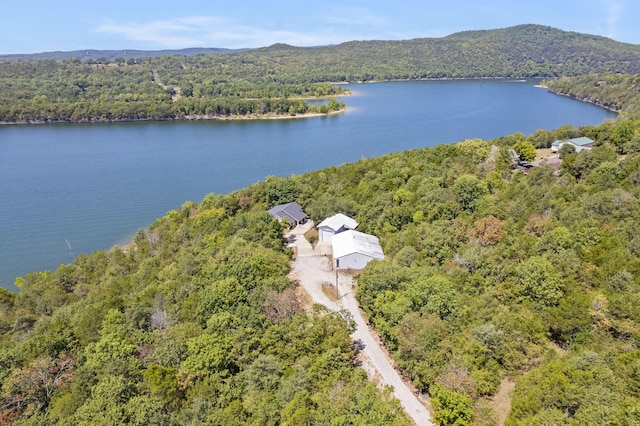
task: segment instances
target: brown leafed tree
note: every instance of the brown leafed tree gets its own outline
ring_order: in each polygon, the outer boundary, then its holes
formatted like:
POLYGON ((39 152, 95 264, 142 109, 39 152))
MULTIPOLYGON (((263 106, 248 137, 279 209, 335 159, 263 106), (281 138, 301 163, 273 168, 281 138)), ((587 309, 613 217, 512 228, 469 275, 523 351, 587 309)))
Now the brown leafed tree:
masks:
POLYGON ((487 216, 474 222, 474 227, 468 231, 468 235, 469 239, 475 241, 482 246, 490 246, 499 243, 501 240, 507 233, 504 228, 506 222, 498 219, 492 215, 487 216))
POLYGON ((454 361, 446 367, 442 373, 438 376, 437 381, 450 391, 457 392, 472 397, 472 398, 476 396, 476 385, 467 368, 454 361))
POLYGON ((294 290, 289 287, 280 293, 273 291, 268 292, 264 304, 265 314, 271 321, 279 322, 287 318, 291 318, 295 313, 301 310, 301 305, 294 290))
POLYGON ((35 359, 30 365, 22 369, 17 370, 6 379, 2 386, 2 397, 0 413, 0 424, 5 424, 6 420, 10 422, 22 416, 29 416, 47 407, 55 390, 67 386, 73 378, 73 370, 75 366, 75 359, 70 355, 65 354, 56 359, 47 356, 35 359))

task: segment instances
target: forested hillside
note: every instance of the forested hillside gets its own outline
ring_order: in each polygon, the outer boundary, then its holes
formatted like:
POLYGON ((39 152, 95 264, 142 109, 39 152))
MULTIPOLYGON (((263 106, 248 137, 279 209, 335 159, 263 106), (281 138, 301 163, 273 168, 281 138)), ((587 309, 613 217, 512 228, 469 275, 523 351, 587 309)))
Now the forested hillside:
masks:
POLYGON ((130 246, 82 256, 52 272, 35 272, 17 280, 18 294, 0 288, 0 424, 33 425, 132 425, 361 424, 409 425, 397 402, 368 382, 366 372, 355 367, 357 351, 350 340, 351 318, 317 308, 305 310, 292 282, 287 278, 291 253, 283 248, 282 228, 264 209, 273 186, 263 184, 226 196, 207 196, 200 204, 189 202, 138 233, 130 246))
POLYGON ((619 72, 640 73, 640 46, 621 43, 602 37, 562 31, 554 28, 535 25, 521 25, 504 29, 481 31, 467 31, 436 39, 417 39, 401 41, 354 41, 330 47, 312 48, 296 48, 284 45, 277 45, 264 49, 247 52, 246 57, 277 53, 281 65, 295 64, 293 69, 298 72, 297 78, 319 75, 330 81, 358 81, 431 78, 500 78, 545 77, 585 74, 591 72, 619 72))
POLYGON ((76 60, 57 61, 0 61, 0 122, 24 122, 150 120, 182 119, 203 117, 214 118, 267 116, 291 116, 308 113, 326 113, 340 110, 345 104, 331 99, 328 104, 313 105, 307 104, 306 99, 335 96, 346 92, 327 83, 309 84, 286 84, 255 82, 245 76, 230 76, 230 80, 211 84, 207 90, 201 85, 194 90, 194 80, 187 78, 177 83, 172 76, 176 71, 171 68, 182 69, 181 59, 174 57, 163 57, 160 64, 127 62, 105 63, 89 63, 76 60))
POLYGON ((82 61, 78 58, 57 62, 53 60, 0 61, 0 122, 56 121, 106 121, 110 120, 245 117, 272 115, 288 116, 307 113, 324 113, 344 108, 338 101, 327 105, 310 105, 304 101, 311 98, 340 96, 344 90, 327 83, 435 78, 511 78, 573 76, 591 73, 640 73, 640 46, 621 43, 603 37, 574 33, 536 25, 524 25, 498 30, 464 32, 437 39, 417 39, 401 41, 354 41, 334 46, 302 48, 278 44, 266 48, 237 52, 226 52, 188 56, 177 55, 171 56, 82 61))
POLYGON ((584 76, 570 77, 565 77, 557 79, 547 80, 542 82, 554 93, 567 95, 582 101, 588 102, 621 112, 624 117, 640 117, 640 74, 631 75, 627 74, 589 74, 584 76))
POLYGON ((503 147, 495 162, 487 161, 491 143, 476 140, 388 156, 294 178, 300 190, 299 198, 317 219, 339 210, 356 216, 363 231, 380 236, 388 259, 371 264, 358 276, 358 300, 398 364, 411 375, 416 386, 448 402, 443 410, 453 410, 461 420, 472 410, 476 424, 497 424, 489 401, 508 377, 517 380, 507 425, 560 424, 636 424, 640 421, 637 374, 640 363, 639 339, 640 266, 639 235, 640 156, 638 148, 619 158, 615 137, 625 134, 626 144, 639 143, 638 122, 624 121, 574 130, 565 127, 554 132, 537 132, 529 138, 517 135, 492 141, 503 147), (589 135, 598 147, 578 154, 566 153, 558 176, 551 166, 532 169, 528 175, 510 170, 506 146, 589 135))

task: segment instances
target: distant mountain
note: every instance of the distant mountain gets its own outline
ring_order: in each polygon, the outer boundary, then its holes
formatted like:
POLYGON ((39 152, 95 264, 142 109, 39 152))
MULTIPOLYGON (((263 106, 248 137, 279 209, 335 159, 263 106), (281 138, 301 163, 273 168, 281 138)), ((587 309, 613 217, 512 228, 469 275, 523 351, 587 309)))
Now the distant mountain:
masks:
POLYGON ((311 68, 303 70, 302 75, 308 75, 314 69, 320 68, 336 82, 344 78, 348 80, 376 80, 430 78, 542 77, 606 72, 640 74, 640 46, 620 42, 604 37, 565 31, 545 26, 526 24, 502 29, 460 32, 441 38, 421 38, 397 41, 372 40, 368 41, 352 41, 333 46, 310 48, 297 48, 280 44, 248 52, 251 56, 258 52, 271 56, 276 55, 281 66, 296 64, 304 65, 312 64, 311 68))
POLYGON ((134 59, 177 55, 188 57, 203 54, 247 54, 249 60, 258 56, 264 58, 277 57, 279 66, 295 68, 293 74, 313 76, 312 80, 365 80, 435 78, 516 77, 545 77, 606 72, 640 74, 640 46, 616 41, 605 37, 566 31, 546 26, 525 24, 502 29, 463 31, 439 38, 419 38, 408 40, 381 40, 351 41, 340 44, 311 47, 298 47, 282 43, 255 49, 191 48, 175 50, 96 50, 92 49, 64 52, 0 55, 0 60, 28 60, 49 59, 60 60, 77 58, 83 61, 113 60, 117 58, 134 59))
POLYGON ((183 56, 194 56, 200 54, 225 53, 239 52, 247 49, 204 48, 184 48, 186 49, 168 50, 137 50, 133 49, 111 50, 99 50, 91 49, 71 51, 62 51, 46 52, 30 54, 14 54, 0 55, 0 60, 62 60, 74 58, 82 60, 92 60, 105 59, 111 61, 117 58, 134 59, 147 57, 170 56, 174 55, 183 56))

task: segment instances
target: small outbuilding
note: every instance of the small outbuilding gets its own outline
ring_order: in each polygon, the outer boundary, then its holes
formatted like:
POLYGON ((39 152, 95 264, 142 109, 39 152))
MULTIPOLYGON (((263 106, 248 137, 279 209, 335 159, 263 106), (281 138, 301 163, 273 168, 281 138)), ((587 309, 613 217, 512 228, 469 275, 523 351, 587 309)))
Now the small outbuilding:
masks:
POLYGON ((564 140, 557 140, 552 143, 551 148, 552 153, 558 152, 563 145, 568 144, 574 146, 576 153, 584 150, 588 150, 592 149, 594 145, 594 141, 587 137, 580 137, 564 140))
POLYGON ((298 226, 300 224, 304 224, 308 220, 308 216, 303 209, 299 204, 295 202, 278 205, 271 208, 268 212, 275 218, 280 221, 287 218, 290 224, 294 227, 298 226))
POLYGON ((359 224, 353 219, 341 213, 335 215, 325 219, 317 226, 319 241, 322 242, 331 242, 334 235, 349 230, 354 230, 359 224))
POLYGON ((384 260, 384 255, 377 237, 353 230, 349 230, 333 235, 332 240, 334 264, 335 269, 344 269, 359 270, 364 268, 366 264, 373 260, 384 260))

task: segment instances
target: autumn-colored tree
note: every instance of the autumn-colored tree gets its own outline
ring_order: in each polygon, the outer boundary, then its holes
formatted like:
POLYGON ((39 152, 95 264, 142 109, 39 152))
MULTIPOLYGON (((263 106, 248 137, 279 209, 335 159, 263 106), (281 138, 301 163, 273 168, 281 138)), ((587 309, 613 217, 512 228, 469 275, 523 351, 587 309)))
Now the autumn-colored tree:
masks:
POLYGON ((466 395, 473 398, 477 396, 476 388, 476 384, 468 369, 458 360, 453 360, 437 378, 437 382, 444 386, 448 390, 466 395))
POLYGON ((0 424, 6 424, 2 421, 14 420, 22 416, 30 416, 47 408, 55 389, 66 387, 73 378, 73 371, 75 367, 75 359, 70 355, 66 354, 56 359, 47 356, 35 359, 25 368, 17 370, 6 379, 2 385, 2 397, 0 411, 0 424))
POLYGON ((482 246, 491 246, 500 242, 507 233, 504 227, 506 225, 506 221, 500 220, 492 215, 487 216, 474 222, 474 227, 469 230, 468 235, 469 239, 476 242, 482 246))
POLYGON ((268 292, 264 303, 265 315, 271 320, 277 322, 284 320, 282 319, 290 318, 302 308, 294 289, 288 288, 279 293, 273 290, 268 292))

